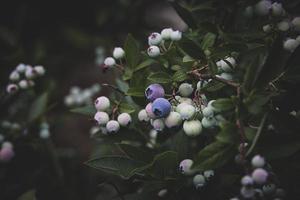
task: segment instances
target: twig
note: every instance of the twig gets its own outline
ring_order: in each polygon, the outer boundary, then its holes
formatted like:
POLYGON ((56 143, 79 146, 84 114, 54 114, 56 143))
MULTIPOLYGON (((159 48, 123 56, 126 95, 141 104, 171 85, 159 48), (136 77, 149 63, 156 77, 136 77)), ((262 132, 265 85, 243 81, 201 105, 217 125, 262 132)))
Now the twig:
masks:
POLYGON ((268 113, 266 113, 263 117, 261 121, 260 125, 255 136, 251 145, 246 154, 246 156, 249 156, 252 152, 257 143, 258 140, 261 134, 265 123, 268 115, 268 113))
POLYGON ((126 96, 125 92, 124 92, 115 86, 107 83, 103 83, 100 85, 107 87, 109 87, 120 93, 125 96, 126 96))

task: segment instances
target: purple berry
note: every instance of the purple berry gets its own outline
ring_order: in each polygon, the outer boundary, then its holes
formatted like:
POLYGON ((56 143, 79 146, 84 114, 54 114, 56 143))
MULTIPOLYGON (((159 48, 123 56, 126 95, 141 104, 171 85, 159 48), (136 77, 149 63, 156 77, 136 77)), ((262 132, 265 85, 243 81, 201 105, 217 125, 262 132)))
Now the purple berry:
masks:
POLYGON ((171 105, 169 101, 167 99, 163 98, 158 98, 153 102, 152 107, 152 111, 155 115, 156 116, 160 118, 168 116, 171 110, 171 105))
POLYGON ((5 147, 1 149, 0 154, 0 161, 4 162, 8 162, 9 161, 13 158, 15 154, 13 150, 14 149, 9 147, 5 147))
POLYGON ((164 97, 165 93, 164 88, 159 84, 152 84, 148 86, 145 91, 145 95, 148 100, 152 102, 153 101, 158 98, 164 97))
POLYGON ((252 174, 252 177, 255 183, 260 184, 264 184, 267 180, 268 175, 267 171, 261 168, 258 168, 254 170, 252 174))

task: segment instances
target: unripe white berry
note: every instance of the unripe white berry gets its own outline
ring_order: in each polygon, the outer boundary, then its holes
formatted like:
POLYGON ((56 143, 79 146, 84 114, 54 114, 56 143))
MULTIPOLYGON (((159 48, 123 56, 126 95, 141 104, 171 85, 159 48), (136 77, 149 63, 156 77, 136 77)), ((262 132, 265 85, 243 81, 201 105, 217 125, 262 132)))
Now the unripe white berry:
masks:
POLYGON ((18 84, 21 89, 26 89, 30 86, 29 85, 27 80, 21 80, 21 82, 20 80, 18 84))
POLYGON ((10 80, 13 81, 18 81, 20 79, 20 75, 19 75, 18 71, 15 71, 11 72, 11 73, 9 77, 10 80))
POLYGON ((192 175, 194 172, 195 171, 191 169, 191 168, 193 164, 193 160, 189 159, 184 159, 186 160, 183 160, 180 162, 179 169, 182 174, 187 175, 192 175))
POLYGON ((105 57, 104 64, 104 65, 109 67, 113 67, 116 63, 115 59, 112 57, 107 57, 106 59, 105 57))
POLYGON ((210 118, 203 117, 201 121, 203 127, 208 129, 213 127, 217 125, 217 122, 215 118, 213 117, 208 117, 210 118))
POLYGON ((253 14, 254 10, 252 6, 248 6, 248 8, 247 6, 244 12, 244 15, 249 18, 253 17, 253 14))
POLYGON ((115 133, 119 131, 120 127, 119 123, 115 120, 111 120, 106 124, 106 128, 109 133, 115 133))
POLYGON ((272 5, 272 12, 273 16, 281 16, 283 13, 283 8, 281 3, 274 2, 272 5))
POLYGON ((148 122, 150 119, 145 109, 143 109, 139 111, 138 116, 139 121, 141 121, 148 122))
POLYGON ((110 101, 107 97, 103 96, 99 97, 96 99, 94 105, 95 103, 95 106, 96 110, 101 111, 103 111, 107 110, 110 106, 110 101))
POLYGON ((263 30, 264 32, 269 33, 271 30, 271 26, 272 25, 268 24, 263 26, 263 30))
POLYGON ((11 142, 7 141, 5 142, 3 142, 1 148, 14 148, 13 144, 11 142))
POLYGON ((251 177, 247 175, 245 176, 241 179, 241 184, 244 186, 250 186, 254 184, 254 182, 252 178, 253 177, 251 177))
POLYGON ((284 46, 284 49, 289 51, 292 52, 299 46, 300 42, 296 41, 298 40, 292 39, 286 39, 288 40, 284 41, 283 48, 284 46))
POLYGON ((157 131, 162 131, 164 129, 165 125, 163 120, 161 119, 154 119, 152 122, 152 124, 153 128, 157 131))
POLYGON ((177 112, 170 112, 170 115, 169 113, 168 117, 165 118, 165 125, 169 128, 175 127, 180 125, 182 122, 181 115, 177 112))
POLYGON ((177 112, 179 112, 179 115, 180 113, 182 119, 185 120, 191 119, 195 114, 196 110, 194 106, 184 103, 180 104, 176 107, 179 107, 177 112), (181 105, 183 106, 180 106, 181 105))
POLYGON ((205 170, 203 174, 206 179, 209 180, 214 176, 214 171, 212 170, 206 170, 206 172, 205 170))
POLYGON ((213 108, 210 106, 206 106, 208 107, 205 107, 202 111, 203 116, 209 118, 209 117, 213 117, 214 113, 213 108))
POLYGON ((45 68, 42 66, 35 66, 33 69, 36 71, 39 76, 43 76, 45 73, 45 68))
POLYGON ((39 133, 39 137, 42 139, 48 139, 50 137, 50 133, 49 129, 41 129, 39 133))
POLYGON ((234 67, 236 67, 236 62, 234 58, 233 57, 229 57, 225 59, 227 61, 226 63, 223 59, 221 62, 221 69, 225 72, 232 72, 234 67), (231 65, 230 67, 227 62, 229 62, 232 66, 231 65))
POLYGON ((16 84, 11 84, 7 85, 7 86, 6 90, 8 92, 6 93, 13 94, 18 91, 19 88, 18 87, 16 84))
POLYGON ((255 5, 254 10, 257 15, 262 16, 268 15, 269 12, 271 7, 272 7, 272 5, 270 1, 266 0, 262 0, 260 1, 255 5))
POLYGON ((156 57, 160 55, 160 49, 156 46, 150 46, 147 50, 148 55, 151 57, 156 57))
POLYGON ((296 31, 300 32, 300 17, 296 17, 291 21, 293 22, 291 22, 296 31))
POLYGON ((277 26, 277 27, 279 30, 284 32, 289 30, 290 27, 288 22, 286 21, 282 21, 278 23, 277 26))
POLYGON ((181 40, 182 36, 182 32, 181 32, 177 30, 178 31, 172 31, 170 37, 172 41, 177 41, 181 40))
POLYGON ((264 166, 265 164, 265 159, 259 155, 257 155, 253 157, 251 161, 251 163, 254 168, 260 168, 264 166))
POLYGON ((38 75, 36 70, 30 66, 28 64, 26 67, 25 73, 25 77, 28 79, 32 79, 36 77, 38 75))
POLYGON ((254 197, 255 193, 255 190, 252 188, 246 187, 242 187, 240 192, 243 197, 247 199, 251 199, 250 198, 254 197))
POLYGON ((11 129, 14 131, 19 131, 21 128, 20 124, 16 123, 12 123, 11 125, 11 129))
POLYGON ((183 83, 179 86, 178 90, 179 94, 184 97, 186 97, 190 96, 193 92, 194 89, 192 85, 187 83, 183 83))
POLYGON ((261 168, 258 168, 254 170, 252 174, 252 177, 255 183, 260 184, 264 184, 267 180, 268 175, 267 171, 261 168))
POLYGON ((168 190, 167 189, 163 189, 161 190, 157 193, 158 197, 164 197, 168 192, 168 190))
POLYGON ((148 43, 150 46, 153 45, 155 46, 160 44, 162 41, 162 37, 159 33, 155 32, 154 33, 150 33, 152 34, 148 37, 148 43))
POLYGON ((149 135, 150 139, 156 139, 157 137, 158 132, 156 130, 152 129, 151 131, 150 129, 149 135))
POLYGON ((202 131, 202 126, 200 121, 198 120, 194 120, 190 121, 185 121, 183 125, 183 129, 186 135, 194 137, 195 136, 199 135, 202 131))
POLYGON ((206 182, 205 177, 203 175, 199 174, 198 174, 194 176, 193 179, 193 183, 196 188, 197 189, 198 189, 204 186, 206 182))
POLYGON ((175 98, 178 102, 183 103, 190 104, 188 105, 193 105, 193 100, 190 98, 183 97, 179 96, 175 96, 175 98))
POLYGON ((121 113, 118 117, 117 119, 120 125, 123 126, 127 126, 131 123, 132 119, 131 116, 127 113, 121 113))
POLYGON ((125 55, 125 51, 120 47, 115 47, 113 51, 113 57, 116 59, 122 59, 125 55))
POLYGON ((24 73, 26 69, 26 65, 21 63, 22 64, 20 64, 16 67, 16 71, 18 71, 20 73, 24 73))
POLYGON ((171 38, 171 33, 173 32, 172 28, 166 28, 161 31, 161 35, 162 39, 167 40, 171 38))
POLYGON ((99 111, 94 115, 94 119, 97 121, 98 125, 103 125, 107 124, 107 123, 109 120, 109 115, 105 112, 99 111))

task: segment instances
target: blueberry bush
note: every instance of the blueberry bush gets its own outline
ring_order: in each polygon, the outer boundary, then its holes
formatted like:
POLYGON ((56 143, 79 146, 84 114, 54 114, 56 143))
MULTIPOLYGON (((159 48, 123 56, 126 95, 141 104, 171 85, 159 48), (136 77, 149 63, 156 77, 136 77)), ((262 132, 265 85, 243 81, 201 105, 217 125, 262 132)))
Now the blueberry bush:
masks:
POLYGON ((85 164, 108 175, 102 184, 114 184, 120 199, 201 199, 284 199, 286 194, 285 190, 297 193, 291 185, 288 189, 286 179, 276 175, 288 173, 278 167, 283 160, 290 161, 283 166, 290 168, 292 173, 296 173, 299 147, 299 98, 296 87, 299 82, 299 39, 300 19, 295 12, 296 1, 282 2, 272 2, 267 0, 255 1, 215 1, 187 2, 172 1, 171 4, 188 26, 187 30, 182 32, 168 28, 152 33, 148 36, 148 47, 129 34, 123 46, 114 49, 112 57, 107 57, 102 65, 103 73, 117 72, 115 84, 102 83, 102 87, 109 87, 114 92, 108 97, 102 96, 97 98, 94 105, 79 108, 72 111, 93 116, 99 126, 94 136, 97 142, 94 153, 85 164), (277 170, 272 169, 270 162, 277 166, 277 170))

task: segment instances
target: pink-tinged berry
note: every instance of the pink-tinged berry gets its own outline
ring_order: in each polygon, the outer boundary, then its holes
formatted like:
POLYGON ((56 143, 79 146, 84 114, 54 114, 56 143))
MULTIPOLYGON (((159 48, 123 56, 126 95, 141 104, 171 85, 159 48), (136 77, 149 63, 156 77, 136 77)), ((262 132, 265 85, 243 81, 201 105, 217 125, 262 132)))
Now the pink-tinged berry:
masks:
POLYGON ((150 46, 147 50, 148 55, 151 57, 156 57, 160 55, 160 49, 156 46, 150 46))
POLYGON ((15 154, 13 148, 7 147, 2 147, 0 151, 0 161, 4 162, 8 162, 9 161, 13 158, 15 154))
POLYGON ((252 177, 255 183, 259 184, 263 184, 267 181, 268 175, 267 171, 261 168, 258 168, 254 170, 252 174, 252 177))
POLYGON ((143 109, 139 111, 138 116, 139 121, 148 122, 150 119, 145 109, 143 109))
POLYGON ((99 111, 95 114, 94 119, 97 121, 98 125, 105 125, 109 120, 109 115, 105 112, 99 111))
POLYGON ((118 117, 117 119, 120 125, 125 127, 129 125, 130 124, 132 120, 131 116, 127 113, 121 113, 118 117))
POLYGON ((107 97, 103 96, 99 97, 96 99, 94 105, 95 103, 95 106, 96 110, 101 111, 103 111, 107 110, 110 106, 110 101, 107 97))
POLYGON ((148 100, 152 102, 156 99, 159 98, 163 98, 165 94, 164 88, 159 84, 152 84, 148 86, 145 91, 145 95, 148 100))
POLYGON ((157 131, 162 131, 165 127, 164 121, 161 119, 154 119, 152 122, 152 124, 153 128, 157 131))
POLYGON ((183 160, 180 162, 179 169, 182 174, 187 175, 192 175, 194 172, 195 171, 191 169, 193 164, 193 160, 189 159, 184 159, 186 160, 183 160))
POLYGON ((9 84, 6 89, 7 93, 12 94, 16 93, 18 91, 19 87, 15 84, 9 84))
POLYGON ((160 44, 162 41, 162 37, 159 33, 155 32, 154 33, 150 33, 152 34, 148 37, 148 44, 151 46, 152 45, 156 46, 160 44))
POLYGON ((119 123, 117 122, 119 121, 111 120, 106 124, 106 128, 109 133, 115 133, 119 131, 120 127, 119 123))
POLYGON ((32 67, 28 65, 26 67, 25 76, 27 79, 31 79, 35 78, 38 74, 36 70, 32 67))
POLYGON ((149 118, 153 119, 156 118, 156 117, 152 110, 152 103, 148 103, 146 107, 145 108, 146 112, 149 117, 149 118))

